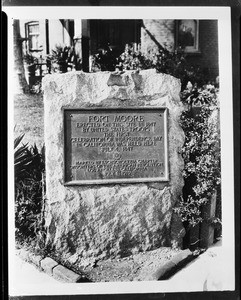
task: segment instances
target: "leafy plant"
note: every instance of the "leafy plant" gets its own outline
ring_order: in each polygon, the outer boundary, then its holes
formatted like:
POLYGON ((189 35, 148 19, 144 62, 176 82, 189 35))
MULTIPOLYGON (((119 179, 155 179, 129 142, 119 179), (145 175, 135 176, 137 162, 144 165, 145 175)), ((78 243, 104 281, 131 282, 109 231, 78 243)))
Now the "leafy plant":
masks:
POLYGON ((218 89, 211 85, 207 85, 202 88, 198 88, 190 85, 182 94, 182 100, 189 108, 181 115, 181 125, 185 133, 185 143, 182 149, 182 155, 184 159, 184 167, 183 174, 185 181, 182 197, 178 208, 174 209, 181 217, 183 222, 186 222, 190 226, 194 226, 203 221, 202 209, 210 200, 214 192, 220 189, 221 180, 220 157, 220 135, 217 122, 211 120, 213 113, 218 111, 218 89))
POLYGON ((117 59, 116 69, 125 70, 141 70, 153 68, 160 72, 168 74, 181 79, 182 87, 183 91, 189 81, 194 85, 202 86, 210 80, 210 76, 208 70, 201 67, 197 65, 193 65, 189 64, 186 58, 186 55, 182 49, 179 49, 172 52, 169 51, 165 48, 160 45, 159 47, 154 49, 147 52, 142 52, 140 47, 137 48, 132 45, 126 45, 125 50, 117 59))
POLYGON ((125 50, 118 58, 118 65, 117 65, 120 70, 141 70, 148 69, 153 67, 153 62, 151 58, 147 55, 143 53, 142 53, 140 49, 136 50, 135 49, 133 45, 126 45, 125 50))
POLYGON ((20 145, 20 144, 24 136, 23 134, 15 139, 14 146, 15 151, 14 154, 15 178, 15 215, 16 237, 20 242, 29 238, 34 238, 39 242, 43 242, 43 238, 45 234, 43 214, 44 210, 44 197, 45 191, 44 168, 44 162, 45 158, 44 153, 44 147, 39 151, 36 145, 29 147, 25 144, 20 145))
POLYGON ((63 63, 67 63, 71 61, 72 53, 72 48, 68 46, 62 47, 64 46, 58 45, 52 51, 52 53, 51 57, 53 61, 59 64, 63 63))
POLYGON ((24 136, 24 134, 15 139, 14 144, 14 150, 15 148, 14 157, 15 179, 17 183, 18 182, 22 180, 22 179, 27 177, 28 173, 28 171, 32 162, 32 157, 28 155, 28 148, 26 144, 24 145, 19 146, 24 136))
POLYGON ((108 44, 106 45, 100 49, 98 53, 92 56, 91 68, 93 72, 100 71, 113 71, 116 69, 117 61, 117 57, 115 49, 113 48, 108 44))
POLYGON ((54 50, 53 48, 51 55, 48 55, 47 60, 47 64, 49 65, 53 72, 60 72, 64 73, 68 71, 68 67, 76 67, 80 62, 76 55, 75 54, 74 47, 66 46, 56 45, 54 50))
POLYGON ((38 61, 37 57, 36 57, 31 54, 27 53, 27 54, 23 56, 23 59, 26 64, 31 65, 38 63, 38 61))
POLYGON ((42 89, 42 81, 40 80, 36 81, 30 88, 30 93, 33 94, 41 94, 43 92, 42 89))

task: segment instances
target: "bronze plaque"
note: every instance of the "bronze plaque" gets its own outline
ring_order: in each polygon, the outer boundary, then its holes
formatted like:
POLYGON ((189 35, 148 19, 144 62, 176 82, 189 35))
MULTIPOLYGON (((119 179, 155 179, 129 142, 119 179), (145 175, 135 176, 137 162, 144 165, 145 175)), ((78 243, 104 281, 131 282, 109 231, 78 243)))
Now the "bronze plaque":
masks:
POLYGON ((64 135, 65 181, 65 185, 96 184, 157 181, 168 181, 167 141, 167 108, 141 108, 135 109, 131 108, 125 109, 119 108, 99 109, 64 109, 64 125, 65 131, 64 135))

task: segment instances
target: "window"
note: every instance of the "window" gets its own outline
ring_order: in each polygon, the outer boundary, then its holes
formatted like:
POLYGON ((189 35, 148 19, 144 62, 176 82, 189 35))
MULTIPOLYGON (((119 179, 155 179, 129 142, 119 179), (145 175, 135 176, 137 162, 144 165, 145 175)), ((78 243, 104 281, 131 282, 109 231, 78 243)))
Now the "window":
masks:
POLYGON ((40 51, 42 50, 42 46, 40 44, 40 40, 39 36, 40 36, 39 22, 32 22, 26 24, 26 32, 28 40, 28 45, 29 51, 40 51))
POLYGON ((177 47, 184 49, 184 51, 190 53, 199 52, 199 21, 197 20, 178 20, 177 23, 177 47))

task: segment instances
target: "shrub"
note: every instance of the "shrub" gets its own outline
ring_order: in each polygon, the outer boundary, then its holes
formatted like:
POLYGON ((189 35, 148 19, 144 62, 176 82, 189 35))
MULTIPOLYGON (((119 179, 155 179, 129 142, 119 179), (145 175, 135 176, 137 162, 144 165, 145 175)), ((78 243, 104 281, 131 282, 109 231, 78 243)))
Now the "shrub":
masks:
POLYGON ((51 54, 47 56, 47 61, 48 69, 52 72, 67 73, 69 68, 71 69, 74 68, 78 70, 81 69, 81 63, 80 59, 76 55, 74 47, 66 46, 56 45, 51 54))
POLYGON ((42 94, 43 90, 42 92, 42 82, 41 80, 37 80, 30 88, 30 93, 33 94, 42 94))
MULTIPOLYGON (((220 135, 218 125, 218 89, 211 85, 207 85, 202 88, 195 86, 188 85, 190 87, 183 91, 182 96, 182 100, 188 108, 181 116, 181 124, 186 136, 184 145, 182 149, 182 153, 184 160, 184 167, 183 174, 185 181, 182 197, 178 207, 174 209, 181 217, 183 222, 190 226, 194 226, 203 221, 202 207, 210 201, 212 195, 215 191, 220 190, 220 180, 221 176, 220 161, 220 135), (213 116, 216 111, 216 117, 213 116)), ((212 220, 215 222, 218 220, 212 220)))
POLYGON ((145 69, 154 68, 159 72, 161 72, 174 75, 184 60, 184 55, 181 51, 170 52, 162 47, 156 48, 147 52, 147 53, 141 51, 140 47, 137 49, 131 45, 126 45, 125 50, 119 57, 118 60, 119 65, 118 65, 121 70, 135 70, 137 69, 141 70, 145 69))
POLYGON ((91 61, 91 70, 92 72, 103 71, 113 71, 116 69, 117 61, 117 56, 118 56, 115 50, 108 44, 104 46, 102 47, 104 48, 99 49, 98 53, 92 56, 91 61))
POLYGON ((183 91, 189 81, 194 85, 195 84, 201 86, 208 82, 210 78, 208 70, 201 67, 197 65, 193 65, 189 64, 186 58, 186 55, 182 49, 175 50, 173 53, 161 46, 150 51, 146 53, 141 51, 140 46, 136 51, 136 47, 130 45, 126 45, 125 50, 117 59, 117 63, 116 67, 120 70, 140 70, 153 68, 160 72, 168 74, 181 79, 182 87, 183 91))
POLYGON ((44 147, 39 151, 36 145, 29 147, 23 144, 20 147, 20 143, 23 139, 23 135, 16 138, 14 144, 15 151, 14 155, 15 177, 15 221, 16 237, 19 242, 29 239, 36 239, 39 243, 42 242, 45 235, 43 215, 44 207, 44 198, 45 188, 44 171, 45 167, 44 160, 44 147))
POLYGON ((38 61, 37 57, 34 56, 34 55, 27 53, 27 54, 23 56, 23 61, 28 65, 32 65, 38 63, 38 61))

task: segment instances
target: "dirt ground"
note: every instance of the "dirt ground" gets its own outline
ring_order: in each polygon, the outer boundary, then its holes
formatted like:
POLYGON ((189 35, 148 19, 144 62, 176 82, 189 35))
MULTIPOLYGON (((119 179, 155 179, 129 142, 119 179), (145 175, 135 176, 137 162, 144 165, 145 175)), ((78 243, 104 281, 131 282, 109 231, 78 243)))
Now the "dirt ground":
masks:
POLYGON ((128 257, 105 260, 97 262, 94 268, 83 270, 89 280, 93 282, 100 282, 131 281, 142 281, 146 280, 161 267, 166 263, 175 255, 181 251, 177 249, 172 249, 168 247, 162 247, 155 250, 144 252, 139 253, 128 257))
POLYGON ((78 266, 78 264, 71 264, 67 261, 62 259, 62 257, 51 252, 45 252, 44 249, 41 250, 33 239, 31 243, 24 242, 20 243, 16 242, 16 254, 21 256, 19 250, 24 250, 36 256, 40 256, 43 258, 47 256, 50 257, 60 264, 82 276, 81 281, 88 282, 119 282, 142 281, 154 280, 150 277, 160 268, 170 261, 174 256, 183 251, 182 249, 167 247, 161 247, 154 250, 137 253, 127 257, 121 258, 117 257, 98 261, 94 260, 85 268, 78 266))

